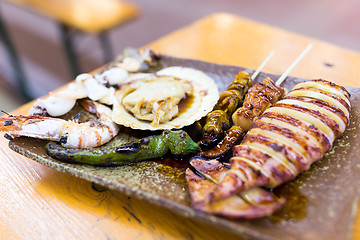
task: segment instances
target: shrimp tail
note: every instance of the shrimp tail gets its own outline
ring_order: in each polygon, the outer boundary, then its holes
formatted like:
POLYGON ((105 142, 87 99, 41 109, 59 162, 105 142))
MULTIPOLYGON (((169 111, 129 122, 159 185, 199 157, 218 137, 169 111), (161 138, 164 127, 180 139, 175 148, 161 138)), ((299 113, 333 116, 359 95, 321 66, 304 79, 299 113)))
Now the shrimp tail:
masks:
POLYGON ((0 131, 5 132, 5 138, 10 140, 14 137, 24 136, 37 138, 51 140, 59 140, 59 130, 62 126, 61 120, 55 120, 51 118, 47 117, 34 115, 29 116, 25 116, 19 115, 21 116, 11 116, 4 118, 0 118, 0 131))
POLYGON ((47 118, 39 116, 21 116, 23 115, 17 116, 11 116, 4 118, 0 118, 0 131, 6 132, 11 134, 12 132, 21 131, 23 127, 23 126, 41 121, 42 121, 47 118))
POLYGON ((14 129, 14 125, 16 129, 17 126, 14 123, 14 118, 12 117, 8 117, 6 118, 0 118, 0 130, 6 132, 10 130, 10 131, 14 129))
POLYGON ((97 107, 98 107, 96 102, 88 100, 82 100, 81 99, 80 104, 84 109, 93 114, 98 114, 97 107))

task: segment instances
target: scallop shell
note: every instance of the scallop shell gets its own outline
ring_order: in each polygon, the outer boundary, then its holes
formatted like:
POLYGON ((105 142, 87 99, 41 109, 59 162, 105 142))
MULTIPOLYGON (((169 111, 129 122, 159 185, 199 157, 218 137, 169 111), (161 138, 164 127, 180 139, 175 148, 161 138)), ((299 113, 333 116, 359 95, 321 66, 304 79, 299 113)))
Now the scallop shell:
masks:
POLYGON ((171 76, 189 81, 193 86, 193 95, 191 105, 178 113, 178 115, 169 121, 161 123, 154 128, 149 121, 140 120, 134 117, 132 113, 128 112, 122 104, 122 99, 130 92, 129 88, 133 88, 141 81, 146 81, 150 76, 143 76, 145 78, 137 79, 121 87, 116 93, 116 100, 113 109, 112 119, 118 124, 135 129, 146 130, 153 130, 176 129, 193 124, 195 121, 199 120, 212 110, 219 98, 219 94, 217 86, 214 80, 203 72, 192 68, 175 66, 162 69, 150 77, 163 76, 171 76))

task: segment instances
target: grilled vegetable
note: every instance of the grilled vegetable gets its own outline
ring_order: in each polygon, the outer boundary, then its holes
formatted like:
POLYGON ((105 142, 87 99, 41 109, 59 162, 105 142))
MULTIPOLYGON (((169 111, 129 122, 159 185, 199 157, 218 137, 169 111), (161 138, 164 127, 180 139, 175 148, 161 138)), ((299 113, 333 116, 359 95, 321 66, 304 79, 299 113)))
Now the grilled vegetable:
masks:
POLYGON ((334 140, 342 134, 349 123, 349 116, 350 106, 349 95, 345 89, 332 83, 322 80, 314 80, 307 84, 299 84, 281 100, 268 109, 264 113, 245 136, 242 142, 233 148, 233 156, 230 160, 231 168, 209 198, 214 201, 223 199, 250 188, 262 186, 272 188, 293 179, 300 173, 309 169, 311 164, 321 159, 326 151, 330 150, 334 140))
POLYGON ((59 160, 72 163, 81 163, 94 165, 111 166, 123 165, 154 158, 162 157, 170 151, 174 156, 181 156, 190 154, 201 150, 199 146, 193 141, 185 131, 171 131, 167 130, 162 132, 160 135, 147 137, 123 146, 110 148, 77 149, 71 149, 65 148, 53 142, 49 142, 46 146, 47 153, 52 157, 59 160))
POLYGON ((236 76, 234 81, 228 86, 227 90, 220 95, 218 102, 215 107, 213 111, 207 114, 206 120, 203 129, 202 128, 203 139, 199 141, 200 145, 208 146, 212 143, 217 141, 223 136, 224 130, 230 128, 230 118, 233 113, 238 107, 242 102, 245 95, 251 85, 252 82, 250 73, 246 71, 240 71, 236 76))

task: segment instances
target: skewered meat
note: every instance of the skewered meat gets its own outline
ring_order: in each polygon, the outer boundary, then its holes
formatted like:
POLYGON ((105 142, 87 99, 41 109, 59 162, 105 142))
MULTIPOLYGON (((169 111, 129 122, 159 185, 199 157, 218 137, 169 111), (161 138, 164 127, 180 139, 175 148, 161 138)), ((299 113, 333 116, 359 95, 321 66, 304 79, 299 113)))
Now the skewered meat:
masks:
POLYGON ((251 87, 245 97, 244 101, 243 106, 237 109, 232 115, 232 121, 234 122, 234 126, 230 129, 225 132, 224 139, 218 143, 215 147, 209 150, 201 152, 199 155, 206 158, 219 158, 225 155, 226 152, 230 151, 235 144, 240 141, 246 131, 250 129, 250 128, 258 117, 269 107, 283 97, 286 90, 282 87, 278 86, 269 78, 265 78, 262 83, 258 83, 251 87))
POLYGON ((232 126, 230 129, 226 130, 224 134, 224 138, 214 147, 208 150, 200 152, 198 155, 205 158, 212 159, 216 159, 224 156, 228 152, 229 152, 236 143, 236 142, 241 140, 245 133, 241 127, 236 126, 232 126))
POLYGON ((212 142, 217 140, 218 139, 223 135, 223 131, 224 129, 228 129, 230 126, 229 118, 225 112, 221 110, 215 110, 206 115, 206 122, 203 128, 203 137, 204 137, 199 143, 199 145, 208 145, 212 142))
POLYGON ((246 93, 251 85, 252 82, 250 73, 246 71, 241 71, 236 75, 235 79, 228 87, 226 91, 221 94, 217 103, 213 111, 207 114, 206 121, 202 129, 203 139, 199 141, 200 146, 201 145, 207 146, 216 141, 223 136, 223 130, 230 128, 230 118, 233 113, 238 107, 242 102, 246 93))
POLYGON ((321 159, 324 153, 330 150, 334 140, 342 134, 349 123, 350 97, 344 88, 332 83, 322 80, 314 80, 309 83, 300 83, 280 101, 268 109, 264 113, 256 122, 252 128, 245 136, 241 144, 234 147, 233 156, 230 160, 231 169, 209 197, 209 200, 214 201, 226 198, 244 190, 260 186, 272 188, 292 179, 302 172, 308 170, 311 164, 321 159))
POLYGON ((235 111, 232 116, 232 120, 235 126, 239 126, 246 131, 250 129, 254 122, 263 112, 265 110, 273 104, 277 102, 285 93, 285 89, 281 87, 276 85, 273 80, 269 78, 265 78, 261 83, 256 84, 248 90, 249 91, 244 100, 243 106, 235 111))
POLYGON ((235 77, 235 81, 231 82, 226 91, 221 94, 220 95, 218 102, 215 107, 215 109, 221 110, 225 112, 230 117, 233 113, 238 107, 242 102, 246 94, 252 83, 251 75, 249 72, 245 71, 240 71, 235 77))

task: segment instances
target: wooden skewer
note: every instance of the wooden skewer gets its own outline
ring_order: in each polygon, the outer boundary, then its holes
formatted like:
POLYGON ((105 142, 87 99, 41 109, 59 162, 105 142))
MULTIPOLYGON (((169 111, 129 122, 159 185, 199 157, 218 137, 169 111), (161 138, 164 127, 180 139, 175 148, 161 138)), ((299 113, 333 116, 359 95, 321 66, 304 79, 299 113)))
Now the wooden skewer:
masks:
POLYGON ((269 61, 274 54, 275 52, 275 50, 272 50, 268 56, 266 58, 257 69, 252 75, 251 78, 254 79, 255 79, 260 72, 265 66, 269 61))
POLYGON ((302 59, 311 49, 313 46, 313 44, 309 44, 303 51, 295 60, 290 66, 279 78, 276 82, 275 84, 278 86, 282 84, 285 79, 286 79, 288 75, 296 66, 302 59))

